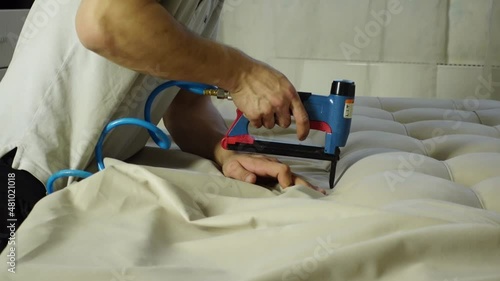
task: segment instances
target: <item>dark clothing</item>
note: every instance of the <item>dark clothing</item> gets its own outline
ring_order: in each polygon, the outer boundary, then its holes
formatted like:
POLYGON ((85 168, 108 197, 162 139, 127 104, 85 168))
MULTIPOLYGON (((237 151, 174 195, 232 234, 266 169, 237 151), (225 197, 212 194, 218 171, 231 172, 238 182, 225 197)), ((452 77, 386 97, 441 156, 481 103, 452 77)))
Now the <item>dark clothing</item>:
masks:
POLYGON ((9 242, 9 238, 13 236, 16 231, 29 214, 36 203, 46 195, 46 191, 44 185, 29 173, 25 171, 12 169, 11 166, 15 153, 15 149, 0 159, 0 253, 9 242))

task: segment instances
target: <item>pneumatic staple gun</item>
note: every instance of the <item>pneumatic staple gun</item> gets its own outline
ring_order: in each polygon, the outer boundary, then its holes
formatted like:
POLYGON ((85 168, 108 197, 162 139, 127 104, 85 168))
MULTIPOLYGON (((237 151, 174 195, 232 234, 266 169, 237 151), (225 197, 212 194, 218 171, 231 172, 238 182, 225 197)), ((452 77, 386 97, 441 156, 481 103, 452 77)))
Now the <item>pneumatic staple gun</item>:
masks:
POLYGON ((222 141, 222 145, 224 149, 287 156, 306 158, 331 161, 331 165, 329 183, 331 190, 334 186, 335 176, 337 162, 340 156, 340 151, 339 147, 344 147, 349 136, 355 95, 355 82, 348 80, 335 80, 332 84, 330 95, 326 96, 316 95, 304 92, 299 92, 299 95, 309 116, 310 124, 310 128, 325 132, 325 147, 320 147, 291 144, 277 143, 266 141, 257 140, 248 133, 249 120, 238 109, 236 119, 222 141))

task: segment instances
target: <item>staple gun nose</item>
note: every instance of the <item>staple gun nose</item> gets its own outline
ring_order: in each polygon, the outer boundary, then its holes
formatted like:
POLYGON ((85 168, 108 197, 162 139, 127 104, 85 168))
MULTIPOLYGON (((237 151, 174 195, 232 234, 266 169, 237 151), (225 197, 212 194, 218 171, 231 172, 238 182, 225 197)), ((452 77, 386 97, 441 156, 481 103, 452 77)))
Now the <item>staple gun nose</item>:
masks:
POLYGON ((311 129, 317 130, 325 132, 325 146, 321 147, 291 144, 279 143, 257 140, 248 133, 249 120, 238 109, 236 119, 228 131, 222 142, 223 148, 231 150, 296 157, 306 158, 331 161, 330 177, 329 182, 331 190, 334 186, 335 182, 335 175, 337 162, 340 157, 340 147, 345 147, 350 131, 355 95, 355 83, 350 80, 335 80, 332 84, 331 90, 329 95, 319 95, 307 92, 299 92, 299 95, 309 116, 310 124, 311 129))

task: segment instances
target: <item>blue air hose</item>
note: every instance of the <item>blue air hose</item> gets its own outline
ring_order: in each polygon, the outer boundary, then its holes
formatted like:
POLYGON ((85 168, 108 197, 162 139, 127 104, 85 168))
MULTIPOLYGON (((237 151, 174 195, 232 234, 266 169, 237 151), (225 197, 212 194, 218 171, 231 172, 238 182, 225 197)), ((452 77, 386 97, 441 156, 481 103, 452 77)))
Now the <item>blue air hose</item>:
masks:
MULTIPOLYGON (((218 89, 214 86, 197 83, 180 81, 170 81, 160 85, 156 88, 153 91, 146 102, 144 114, 144 121, 136 118, 123 118, 109 122, 102 132, 95 147, 95 156, 99 171, 105 169, 104 163, 103 148, 104 141, 109 132, 115 128, 126 125, 135 125, 147 129, 151 137, 158 146, 163 149, 167 150, 171 147, 171 142, 167 135, 153 123, 151 123, 151 107, 156 97, 166 89, 176 86, 182 89, 187 90, 195 94, 204 95, 208 89, 209 90, 218 89)), ((50 194, 54 192, 54 182, 59 179, 65 177, 73 177, 83 179, 91 176, 92 173, 80 170, 62 170, 53 174, 48 180, 46 184, 47 188, 47 194, 50 194)))

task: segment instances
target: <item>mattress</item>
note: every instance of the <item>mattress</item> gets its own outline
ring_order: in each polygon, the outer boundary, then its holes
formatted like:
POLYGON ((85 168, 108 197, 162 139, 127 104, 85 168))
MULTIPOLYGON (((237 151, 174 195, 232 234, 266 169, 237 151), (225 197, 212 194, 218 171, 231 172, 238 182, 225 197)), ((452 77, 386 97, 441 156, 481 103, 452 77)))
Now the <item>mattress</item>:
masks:
MULTIPOLYGON (((41 200, 16 234, 16 274, 7 271, 11 265, 1 262, 0 280, 118 280, 363 280, 500 280, 500 127, 500 102, 489 100, 436 100, 358 97, 350 136, 337 167, 335 188, 325 196, 301 185, 283 189, 276 185, 259 186, 225 178, 212 162, 178 150, 163 151, 149 147, 126 162, 106 158, 106 169, 83 181, 76 183, 41 200)), ((316 185, 328 189, 330 162, 286 157, 280 157, 293 171, 316 185)), ((280 141, 295 141, 293 129, 265 131, 257 130, 254 134, 280 141)), ((324 138, 322 132, 312 132, 305 144, 321 145, 324 138)))

